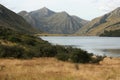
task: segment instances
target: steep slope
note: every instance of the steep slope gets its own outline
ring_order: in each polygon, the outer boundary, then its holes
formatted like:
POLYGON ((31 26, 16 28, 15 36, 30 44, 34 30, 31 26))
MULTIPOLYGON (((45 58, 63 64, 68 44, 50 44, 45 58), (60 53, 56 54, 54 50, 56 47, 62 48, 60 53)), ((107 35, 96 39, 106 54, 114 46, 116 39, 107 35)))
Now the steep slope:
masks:
POLYGON ((27 13, 29 12, 23 11, 19 12, 18 15, 22 16, 24 19, 34 27, 39 30, 42 29, 40 30, 44 31, 42 27, 44 24, 43 23, 43 19, 48 17, 55 13, 56 12, 54 12, 50 10, 45 7, 42 8, 38 10, 34 11, 27 13))
POLYGON ((26 18, 26 21, 32 25, 34 28, 35 22, 31 15, 29 15, 29 13, 25 11, 23 11, 18 14, 21 15, 25 20, 26 18))
POLYGON ((111 12, 100 17, 94 19, 89 23, 77 32, 76 34, 83 35, 90 35, 94 36, 95 35, 99 35, 103 33, 105 32, 103 31, 110 31, 111 29, 111 31, 115 30, 120 29, 120 7, 111 12))
POLYGON ((71 34, 75 32, 82 27, 82 24, 79 23, 68 14, 65 12, 59 12, 61 13, 57 13, 49 17, 44 19, 43 22, 45 25, 43 25, 44 32, 45 31, 51 33, 66 34, 71 34))
POLYGON ((88 21, 80 19, 79 17, 74 16, 70 16, 68 13, 64 12, 55 13, 55 12, 48 9, 44 7, 44 8, 34 11, 33 11, 29 13, 27 13, 23 15, 23 12, 17 13, 22 16, 23 16, 23 19, 24 17, 27 21, 28 22, 38 29, 40 29, 45 32, 50 33, 65 34, 70 34, 74 33, 78 30, 84 25, 88 22, 88 21), (29 18, 30 17, 32 18, 29 18))
POLYGON ((85 25, 89 23, 89 21, 87 20, 82 19, 76 16, 72 16, 72 18, 73 18, 77 21, 84 26, 85 25))
POLYGON ((0 26, 3 26, 8 27, 17 31, 23 32, 26 33, 33 33, 37 31, 31 26, 31 25, 26 22, 23 18, 12 11, 11 11, 2 5, 0 5, 0 26))

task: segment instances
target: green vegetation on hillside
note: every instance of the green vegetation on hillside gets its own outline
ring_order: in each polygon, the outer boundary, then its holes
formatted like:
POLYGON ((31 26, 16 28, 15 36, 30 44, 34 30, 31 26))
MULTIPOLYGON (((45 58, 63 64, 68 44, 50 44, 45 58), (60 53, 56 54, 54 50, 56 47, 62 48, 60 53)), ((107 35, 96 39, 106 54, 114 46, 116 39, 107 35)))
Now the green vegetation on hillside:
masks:
POLYGON ((55 57, 60 60, 73 62, 78 63, 86 63, 93 62, 97 61, 98 62, 104 58, 102 57, 98 57, 95 59, 92 58, 93 55, 92 54, 88 54, 87 52, 80 49, 76 49, 71 47, 67 47, 63 46, 55 45, 54 46, 47 42, 48 41, 43 41, 43 40, 34 36, 20 33, 12 30, 8 28, 6 28, 2 26, 0 26, 0 58, 12 58, 10 57, 14 58, 25 59, 30 59, 34 57, 55 57))
POLYGON ((54 48, 53 47, 55 46, 51 46, 51 44, 36 37, 30 35, 19 33, 8 28, 2 27, 1 25, 0 30, 0 40, 4 41, 5 42, 1 42, 0 47, 1 45, 0 49, 1 55, 0 57, 8 57, 21 58, 25 58, 40 57, 44 56, 46 57, 53 56, 54 53, 50 53, 52 52, 54 48), (12 45, 8 44, 6 43, 12 43, 12 45), (5 55, 2 55, 3 54, 5 55))
POLYGON ((104 33, 99 36, 103 36, 114 37, 120 37, 120 28, 119 30, 109 31, 104 31, 104 33))

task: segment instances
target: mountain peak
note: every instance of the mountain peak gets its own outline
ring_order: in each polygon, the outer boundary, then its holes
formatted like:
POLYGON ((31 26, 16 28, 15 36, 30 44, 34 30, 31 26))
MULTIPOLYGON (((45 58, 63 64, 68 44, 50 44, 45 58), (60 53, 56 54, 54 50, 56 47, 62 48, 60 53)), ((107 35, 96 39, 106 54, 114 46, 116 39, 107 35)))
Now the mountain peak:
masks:
POLYGON ((58 14, 61 14, 65 16, 69 16, 69 14, 67 12, 63 11, 58 14))
POLYGON ((50 10, 46 7, 44 7, 40 9, 46 10, 50 10))
POLYGON ((39 18, 39 19, 44 17, 48 17, 54 14, 55 12, 51 10, 47 9, 49 8, 44 7, 35 11, 30 12, 30 15, 33 16, 39 16, 34 18, 39 18))
POLYGON ((62 11, 61 13, 65 14, 69 14, 65 11, 62 11))
POLYGON ((45 15, 50 14, 55 13, 53 11, 45 7, 42 8, 38 10, 32 12, 38 13, 47 14, 45 15))
POLYGON ((44 7, 42 8, 37 11, 44 12, 48 12, 52 10, 50 10, 46 7, 44 7))

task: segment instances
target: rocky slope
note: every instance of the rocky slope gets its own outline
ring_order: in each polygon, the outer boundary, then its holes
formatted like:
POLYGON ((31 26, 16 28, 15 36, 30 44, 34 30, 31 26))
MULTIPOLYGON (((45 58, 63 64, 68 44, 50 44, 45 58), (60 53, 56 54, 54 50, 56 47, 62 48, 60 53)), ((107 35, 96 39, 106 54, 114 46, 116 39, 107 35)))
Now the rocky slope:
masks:
POLYGON ((36 28, 48 33, 52 33, 63 34, 70 34, 74 33, 79 29, 85 25, 88 21, 81 19, 78 17, 69 15, 68 13, 64 12, 59 12, 57 13, 48 9, 44 7, 44 8, 34 11, 28 13, 28 12, 23 11, 17 14, 21 15, 25 20, 26 18, 26 21, 30 23, 30 24, 36 28))

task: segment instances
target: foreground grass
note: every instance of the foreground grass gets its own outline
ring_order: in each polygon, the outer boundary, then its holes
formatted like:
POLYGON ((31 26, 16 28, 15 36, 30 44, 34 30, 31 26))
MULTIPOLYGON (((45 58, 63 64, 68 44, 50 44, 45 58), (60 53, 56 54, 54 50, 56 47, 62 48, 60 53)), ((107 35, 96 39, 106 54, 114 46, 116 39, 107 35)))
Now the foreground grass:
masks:
POLYGON ((0 59, 0 80, 120 80, 120 58, 116 58, 110 59, 111 58, 106 58, 99 64, 76 64, 67 62, 63 62, 55 59, 56 58, 34 58, 36 59, 27 60, 9 59, 0 59))

